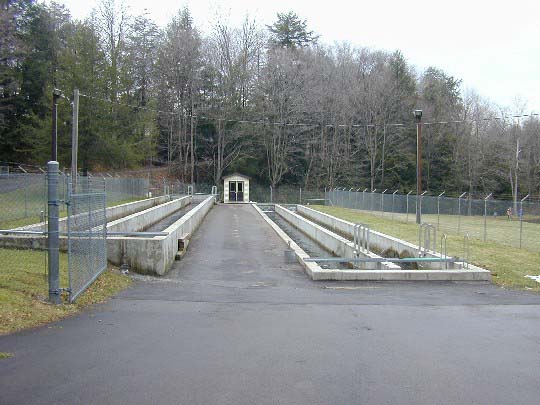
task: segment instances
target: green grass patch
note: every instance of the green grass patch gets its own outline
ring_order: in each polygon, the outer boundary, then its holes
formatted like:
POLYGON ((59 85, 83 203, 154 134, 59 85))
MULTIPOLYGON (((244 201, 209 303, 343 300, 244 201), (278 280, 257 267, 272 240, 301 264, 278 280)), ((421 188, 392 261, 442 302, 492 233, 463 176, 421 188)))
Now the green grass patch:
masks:
MULTIPOLYGON (((540 284, 523 276, 527 275, 538 275, 540 271, 538 264, 540 260, 540 253, 525 248, 521 249, 509 246, 500 242, 492 241, 485 242, 471 234, 471 260, 473 264, 491 270, 493 282, 504 287, 523 289, 528 289, 540 292, 540 284)), ((369 214, 360 211, 338 207, 318 206, 309 206, 315 209, 351 222, 369 224, 371 229, 405 240, 418 245, 418 228, 416 224, 403 222, 369 214)), ((448 237, 447 241, 448 253, 453 256, 463 257, 463 235, 452 231, 446 233, 448 237)), ((442 235, 439 231, 438 238, 442 235)), ((437 240, 437 246, 441 242, 437 240)))
MULTIPOLYGON (((62 297, 63 303, 59 305, 48 304, 48 284, 45 272, 45 263, 46 257, 44 251, 0 249, 0 335, 5 334, 55 321, 78 312, 89 305, 102 302, 131 284, 131 279, 121 274, 115 268, 109 268, 96 280, 88 290, 79 297, 75 304, 67 304, 67 295, 62 297)), ((60 253, 60 264, 61 286, 68 286, 67 265, 67 253, 60 253)))
POLYGON ((13 354, 8 352, 0 352, 0 359, 4 359, 8 358, 13 357, 13 354))

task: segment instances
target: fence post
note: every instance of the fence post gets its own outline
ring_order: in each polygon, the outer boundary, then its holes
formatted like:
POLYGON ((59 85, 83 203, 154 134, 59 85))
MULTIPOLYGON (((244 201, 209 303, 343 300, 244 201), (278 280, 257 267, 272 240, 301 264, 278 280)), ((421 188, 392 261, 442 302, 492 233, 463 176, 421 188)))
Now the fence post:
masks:
POLYGON ((49 272, 48 276, 49 292, 49 301, 54 304, 61 304, 60 289, 59 266, 59 212, 58 189, 58 177, 59 163, 56 161, 49 161, 47 164, 47 182, 48 204, 48 232, 47 236, 48 242, 48 264, 49 272))
POLYGON ((353 188, 351 188, 349 189, 348 204, 349 204, 348 208, 353 208, 352 199, 352 192, 353 188))
POLYGON ((483 239, 485 243, 487 240, 487 203, 490 198, 491 198, 492 194, 491 192, 484 200, 484 235, 483 239))
POLYGON ((371 211, 370 209, 371 214, 373 214, 374 208, 374 194, 376 190, 377 189, 374 189, 370 192, 372 193, 371 202, 371 211))
POLYGON ((427 192, 427 190, 420 194, 419 199, 419 204, 417 205, 419 208, 419 213, 420 213, 419 217, 421 220, 422 212, 422 207, 423 197, 427 192))
POLYGON ((445 191, 442 192, 442 193, 438 195, 437 200, 437 229, 440 230, 440 201, 441 197, 445 194, 445 191))
POLYGON ((369 188, 365 188, 362 192, 362 210, 365 210, 365 193, 368 189, 369 188))
POLYGON ((273 201, 273 190, 271 184, 270 186, 270 202, 272 205, 273 201))
POLYGON ((302 188, 299 188, 299 203, 301 206, 302 202, 302 188))
POLYGON ((518 213, 518 215, 520 219, 520 242, 519 246, 521 250, 522 247, 522 238, 523 220, 523 203, 529 196, 529 194, 527 194, 520 202, 520 210, 518 213))
POLYGON ((408 222, 409 206, 409 196, 412 192, 412 190, 408 192, 406 196, 406 222, 408 222))
POLYGON ((394 216, 395 204, 395 197, 396 193, 400 190, 395 190, 392 195, 392 213, 391 217, 393 221, 394 216))
POLYGON ((381 194, 381 215, 384 216, 384 196, 385 192, 389 189, 385 189, 381 194))
POLYGON ((25 185, 24 183, 25 197, 25 218, 29 217, 28 216, 28 173, 24 173, 25 185))
POLYGON ((460 233, 461 215, 461 199, 468 193, 466 192, 465 192, 461 194, 458 199, 458 234, 460 233))

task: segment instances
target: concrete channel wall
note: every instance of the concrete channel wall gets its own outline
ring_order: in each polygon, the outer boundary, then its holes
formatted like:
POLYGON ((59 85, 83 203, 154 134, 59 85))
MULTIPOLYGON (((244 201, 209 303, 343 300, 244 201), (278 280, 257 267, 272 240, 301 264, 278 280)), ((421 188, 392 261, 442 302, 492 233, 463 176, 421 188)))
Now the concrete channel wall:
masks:
POLYGON ((149 274, 162 276, 169 271, 174 261, 179 248, 179 240, 182 236, 187 234, 191 237, 215 203, 215 196, 209 196, 178 220, 163 231, 168 234, 165 236, 160 236, 152 238, 128 237, 109 237, 107 240, 108 260, 113 264, 120 265, 124 263, 128 264, 133 271, 143 274, 149 274))
MULTIPOLYGON (((402 257, 414 257, 418 255, 419 251, 419 247, 411 243, 371 229, 370 234, 370 245, 378 251, 382 252, 389 249, 396 251, 402 257)), ((352 238, 355 224, 316 210, 303 206, 299 205, 296 210, 304 216, 313 220, 341 234, 352 238)), ((441 258, 442 256, 439 252, 428 251, 423 255, 426 257, 441 258)), ((442 269, 444 266, 440 263, 430 263, 427 267, 442 269)), ((449 268, 462 268, 461 264, 457 263, 455 264, 449 264, 449 268)))
MULTIPOLYGON (((356 257, 354 244, 348 240, 341 236, 279 205, 275 205, 275 212, 298 229, 316 241, 327 250, 339 257, 352 258, 356 257)), ((389 262, 381 262, 377 263, 360 263, 357 267, 360 269, 372 268, 370 269, 390 269, 399 270, 401 267, 389 262)), ((371 252, 359 252, 362 257, 379 258, 381 257, 371 252)))
MULTIPOLYGON (((123 204, 107 208, 106 211, 107 222, 111 222, 146 209, 160 205, 170 200, 170 196, 161 196, 123 204)), ((17 230, 36 231, 45 231, 45 223, 42 222, 17 228, 17 230)), ((67 218, 61 218, 59 221, 59 228, 60 232, 67 232, 67 218)))
MULTIPOLYGON (((489 281, 491 277, 489 271, 480 267, 470 264, 464 269, 464 263, 457 262, 445 269, 441 263, 431 263, 425 266, 429 269, 411 270, 407 279, 414 280, 474 280, 489 281)), ((353 230, 355 224, 330 215, 298 204, 297 211, 306 217, 324 225, 342 234, 352 238, 353 230)), ((377 231, 371 231, 370 236, 370 244, 382 251, 391 248, 403 255, 416 256, 420 250, 418 246, 408 242, 377 231)), ((443 257, 439 252, 429 251, 424 254, 425 257, 439 258, 443 257)))
POLYGON ((185 196, 142 211, 137 212, 108 223, 107 228, 107 232, 137 232, 142 231, 148 227, 158 222, 182 208, 190 204, 192 200, 192 196, 185 196))

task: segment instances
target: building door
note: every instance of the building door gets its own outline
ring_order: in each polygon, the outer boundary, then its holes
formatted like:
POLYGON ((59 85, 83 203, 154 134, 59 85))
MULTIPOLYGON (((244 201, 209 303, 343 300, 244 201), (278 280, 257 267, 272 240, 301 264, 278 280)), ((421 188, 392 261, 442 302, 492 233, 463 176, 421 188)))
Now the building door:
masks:
POLYGON ((236 201, 243 202, 244 200, 244 196, 243 198, 244 192, 244 182, 240 181, 238 182, 237 183, 237 191, 236 195, 237 199, 236 201))
POLYGON ((229 184, 229 201, 232 202, 243 202, 244 200, 244 182, 242 181, 230 181, 229 184))
POLYGON ((230 181, 229 184, 229 201, 233 202, 236 201, 236 186, 237 182, 233 181, 230 181))

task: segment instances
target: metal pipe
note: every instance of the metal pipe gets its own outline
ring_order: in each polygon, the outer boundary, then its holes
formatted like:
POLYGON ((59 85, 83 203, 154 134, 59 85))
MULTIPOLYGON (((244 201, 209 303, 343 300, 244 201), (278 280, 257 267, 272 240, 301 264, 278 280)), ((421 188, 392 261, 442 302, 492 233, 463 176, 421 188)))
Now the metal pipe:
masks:
POLYGON ((59 264, 59 212, 58 189, 58 175, 59 163, 55 161, 49 161, 47 165, 48 215, 48 267, 49 301, 54 304, 61 304, 60 289, 59 264))
MULTIPOLYGON (((421 123, 422 115, 422 110, 415 110, 414 114, 417 124, 417 196, 420 196, 422 192, 422 146, 421 148, 422 140, 421 136, 422 132, 422 121, 421 123)), ((417 198, 416 205, 416 223, 421 225, 421 218, 420 203, 417 198)))

